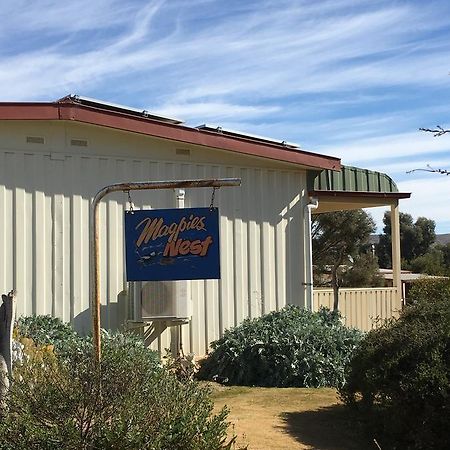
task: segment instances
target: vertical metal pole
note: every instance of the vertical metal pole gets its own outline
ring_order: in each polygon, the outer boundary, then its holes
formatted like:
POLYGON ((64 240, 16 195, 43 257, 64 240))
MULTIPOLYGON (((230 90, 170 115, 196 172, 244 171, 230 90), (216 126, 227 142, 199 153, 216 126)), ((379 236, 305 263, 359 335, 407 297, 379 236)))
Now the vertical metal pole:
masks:
POLYGON ((90 219, 90 256, 92 260, 90 264, 90 292, 93 333, 94 356, 97 363, 99 363, 101 358, 101 340, 100 335, 101 331, 100 310, 101 306, 100 297, 100 284, 99 279, 100 275, 99 256, 100 251, 99 232, 99 203, 100 199, 96 197, 91 204, 90 219))
MULTIPOLYGON (((181 326, 177 325, 170 327, 170 334, 171 338, 170 349, 171 353, 174 358, 178 357, 180 353, 181 331, 181 326)), ((185 189, 175 189, 176 201, 176 208, 185 208, 185 189)), ((174 281, 171 283, 175 283, 175 289, 177 301, 179 301, 181 288, 183 283, 188 283, 187 279, 180 281, 174 281)))
POLYGON ((305 235, 304 246, 304 282, 303 284, 305 288, 305 305, 307 310, 314 312, 313 278, 312 244, 311 221, 312 209, 318 209, 318 200, 312 197, 309 202, 304 207, 304 224, 305 230, 304 237, 305 235))

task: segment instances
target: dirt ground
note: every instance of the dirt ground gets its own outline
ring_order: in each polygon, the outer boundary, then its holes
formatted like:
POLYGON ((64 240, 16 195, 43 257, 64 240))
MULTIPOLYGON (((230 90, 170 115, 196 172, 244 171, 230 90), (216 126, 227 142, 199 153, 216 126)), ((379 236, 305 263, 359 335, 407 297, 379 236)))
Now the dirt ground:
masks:
POLYGON ((355 450, 376 449, 375 444, 368 441, 362 434, 359 427, 353 420, 339 400, 334 389, 271 388, 228 387, 212 385, 216 410, 226 405, 230 410, 229 421, 233 424, 230 428, 230 436, 236 434, 238 447, 248 445, 248 450, 285 450, 308 449, 331 450, 355 450))

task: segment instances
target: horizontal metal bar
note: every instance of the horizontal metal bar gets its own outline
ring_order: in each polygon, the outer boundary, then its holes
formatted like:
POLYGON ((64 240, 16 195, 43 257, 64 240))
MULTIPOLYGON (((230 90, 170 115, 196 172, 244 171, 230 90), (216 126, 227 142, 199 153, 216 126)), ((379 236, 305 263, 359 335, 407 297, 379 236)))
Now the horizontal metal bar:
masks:
POLYGON ((222 178, 220 179, 177 180, 167 181, 146 181, 140 182, 118 183, 107 186, 99 191, 96 196, 100 198, 110 192, 136 190, 166 189, 177 188, 193 188, 216 187, 224 187, 241 186, 241 178, 222 178))

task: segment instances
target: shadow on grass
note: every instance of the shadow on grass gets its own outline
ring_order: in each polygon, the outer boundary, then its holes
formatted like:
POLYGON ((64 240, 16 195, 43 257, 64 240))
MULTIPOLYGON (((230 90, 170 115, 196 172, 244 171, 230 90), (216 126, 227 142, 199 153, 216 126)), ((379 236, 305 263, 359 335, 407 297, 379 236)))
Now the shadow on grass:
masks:
POLYGON ((311 446, 315 449, 326 450, 367 450, 376 448, 375 444, 368 439, 364 434, 360 425, 356 419, 346 407, 342 405, 335 405, 311 411, 297 412, 287 412, 280 414, 284 422, 283 431, 289 434, 302 444, 311 446))

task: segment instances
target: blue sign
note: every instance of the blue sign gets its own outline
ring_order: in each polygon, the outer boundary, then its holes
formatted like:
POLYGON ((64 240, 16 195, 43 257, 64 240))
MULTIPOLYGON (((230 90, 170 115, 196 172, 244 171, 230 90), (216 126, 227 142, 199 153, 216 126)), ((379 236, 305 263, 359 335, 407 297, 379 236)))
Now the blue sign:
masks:
POLYGON ((179 209, 162 209, 126 211, 125 216, 126 268, 128 281, 152 281, 202 279, 220 279, 219 235, 218 214, 218 208, 181 208, 179 209))

